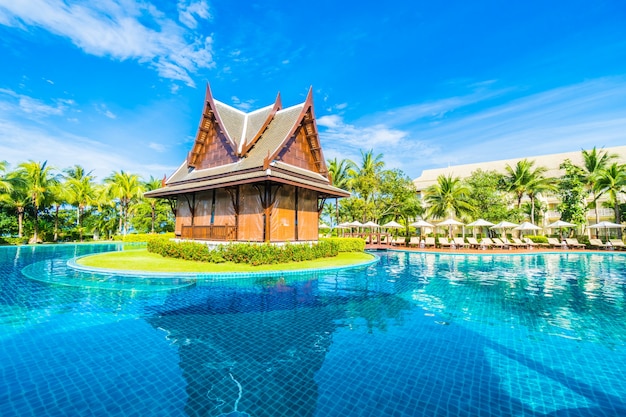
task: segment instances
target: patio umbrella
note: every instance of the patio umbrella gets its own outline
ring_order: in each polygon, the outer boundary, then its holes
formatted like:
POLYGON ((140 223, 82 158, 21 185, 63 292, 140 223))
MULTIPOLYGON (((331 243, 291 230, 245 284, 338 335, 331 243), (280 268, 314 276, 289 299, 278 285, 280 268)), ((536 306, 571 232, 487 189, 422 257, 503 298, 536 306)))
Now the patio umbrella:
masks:
POLYGON ((483 219, 479 219, 466 225, 467 226, 472 228, 473 233, 473 237, 476 238, 475 226, 476 227, 484 227, 491 226, 495 225, 491 222, 487 221, 483 219))
POLYGON ((464 223, 461 222, 451 218, 437 224, 437 226, 448 226, 449 233, 449 237, 452 237, 452 226, 464 226, 464 223))
POLYGON ((620 229, 624 227, 623 225, 607 221, 603 221, 596 224, 587 227, 590 229, 605 229, 605 237, 608 237, 608 229, 620 229))
POLYGON ((371 228, 380 227, 377 223, 370 221, 369 221, 364 224, 361 226, 367 228, 371 228))
POLYGON ((502 235, 505 236, 506 230, 508 228, 513 228, 519 226, 518 224, 512 223, 507 221, 503 221, 491 227, 491 229, 502 229, 502 235))
POLYGON ((329 229, 330 227, 324 223, 320 223, 318 227, 321 229, 329 229))
POLYGON ((560 230, 564 227, 576 227, 576 225, 575 224, 560 220, 558 220, 546 226, 548 228, 558 228, 559 232, 560 240, 562 240, 562 230, 560 230))
POLYGON ((421 219, 417 221, 410 224, 409 226, 417 228, 420 228, 420 235, 423 236, 423 229, 424 227, 428 227, 432 228, 435 226, 434 225, 425 221, 421 219))
POLYGON ((530 231, 541 230, 541 227, 529 222, 523 222, 523 223, 512 229, 515 230, 520 231, 520 235, 522 231, 530 231))
POLYGON ((404 226, 394 221, 391 221, 381 226, 384 228, 395 228, 397 229, 404 228, 404 226))

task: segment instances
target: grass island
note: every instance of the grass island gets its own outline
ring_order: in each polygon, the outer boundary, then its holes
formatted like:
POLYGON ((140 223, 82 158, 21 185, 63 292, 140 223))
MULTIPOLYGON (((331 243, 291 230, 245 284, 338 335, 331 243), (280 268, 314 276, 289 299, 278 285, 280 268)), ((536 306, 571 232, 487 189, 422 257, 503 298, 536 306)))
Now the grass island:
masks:
POLYGON ((230 262, 214 263, 168 258, 149 252, 144 248, 92 255, 78 259, 76 263, 82 266, 93 268, 114 269, 120 269, 132 271, 163 272, 189 272, 212 273, 253 272, 291 270, 324 269, 325 268, 346 267, 370 262, 374 259, 374 255, 362 252, 340 252, 336 257, 315 259, 310 261, 294 262, 254 266, 250 265, 230 262))

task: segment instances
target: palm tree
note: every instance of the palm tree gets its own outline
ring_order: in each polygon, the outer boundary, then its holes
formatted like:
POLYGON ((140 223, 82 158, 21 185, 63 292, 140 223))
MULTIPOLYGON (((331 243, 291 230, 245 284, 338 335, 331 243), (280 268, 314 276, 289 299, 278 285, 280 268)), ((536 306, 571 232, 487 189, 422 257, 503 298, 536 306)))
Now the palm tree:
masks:
POLYGON ((531 206, 530 219, 533 224, 535 223, 535 208, 537 195, 544 194, 548 192, 555 192, 557 189, 554 178, 544 176, 548 169, 544 167, 537 167, 534 171, 530 171, 530 177, 526 187, 526 193, 530 200, 531 206))
POLYGON ((599 178, 610 162, 616 159, 619 156, 615 154, 610 154, 606 151, 602 150, 597 150, 595 146, 591 151, 582 150, 584 178, 587 188, 592 193, 592 202, 596 218, 596 223, 599 223, 600 217, 598 207, 598 200, 604 192, 597 184, 599 178))
POLYGON ((83 238, 83 235, 81 221, 81 216, 85 209, 89 205, 94 204, 95 200, 94 177, 91 175, 92 171, 87 173, 82 166, 76 165, 73 167, 65 170, 66 174, 66 185, 65 190, 68 203, 76 207, 76 225, 79 230, 81 242, 83 238))
POLYGON ((7 193, 11 191, 12 187, 11 183, 4 173, 7 169, 8 165, 7 161, 0 161, 0 193, 7 193))
POLYGON ((27 191, 27 182, 23 172, 21 170, 17 170, 8 173, 5 180, 9 185, 9 192, 0 195, 0 201, 7 207, 14 210, 17 214, 18 218, 18 237, 23 237, 23 222, 26 209, 32 201, 27 191))
POLYGON ((126 236, 128 223, 128 217, 131 204, 143 196, 143 186, 138 175, 126 173, 122 170, 118 172, 113 172, 110 176, 105 179, 106 189, 111 198, 119 202, 119 206, 120 220, 119 229, 122 234, 126 236))
POLYGON ((38 232, 39 233, 38 217, 39 211, 48 196, 51 192, 54 186, 58 183, 58 179, 52 173, 53 168, 47 166, 47 161, 42 162, 37 162, 30 160, 19 165, 19 169, 23 174, 26 181, 26 188, 30 197, 34 210, 34 233, 33 240, 36 244, 39 240, 38 232))
MULTIPOLYGON (((335 158, 332 160, 328 160, 328 168, 332 185, 338 188, 349 190, 351 187, 352 178, 349 174, 356 168, 355 163, 348 159, 344 159, 340 161, 335 158)), ((339 224, 339 219, 338 198, 335 198, 335 206, 336 224, 339 224)))
POLYGON ((425 190, 425 200, 428 206, 427 213, 428 217, 442 218, 467 215, 473 215, 474 208, 469 201, 470 187, 461 181, 459 177, 456 177, 440 175, 437 179, 437 184, 433 184, 425 190))
POLYGON ((609 197, 609 203, 613 205, 615 216, 615 223, 621 223, 620 208, 618 195, 626 189, 626 164, 619 164, 615 162, 600 172, 596 179, 596 183, 597 189, 603 193, 606 192, 609 197))
MULTIPOLYGON (((150 175, 150 179, 143 184, 145 191, 150 191, 158 189, 163 186, 163 181, 150 175)), ((148 200, 150 205, 151 213, 151 233, 155 234, 156 207, 158 200, 154 198, 150 198, 146 200, 148 200)))
POLYGON ((361 151, 362 161, 360 166, 355 166, 350 172, 350 174, 353 178, 353 189, 364 199, 366 203, 370 202, 377 187, 380 173, 384 167, 383 154, 374 155, 372 150, 365 152, 361 151))
POLYGON ((517 208, 521 209, 521 199, 527 194, 529 185, 532 179, 532 166, 534 165, 534 161, 529 161, 526 159, 518 161, 514 168, 507 164, 505 168, 507 174, 504 178, 506 190, 514 194, 517 199, 517 208))

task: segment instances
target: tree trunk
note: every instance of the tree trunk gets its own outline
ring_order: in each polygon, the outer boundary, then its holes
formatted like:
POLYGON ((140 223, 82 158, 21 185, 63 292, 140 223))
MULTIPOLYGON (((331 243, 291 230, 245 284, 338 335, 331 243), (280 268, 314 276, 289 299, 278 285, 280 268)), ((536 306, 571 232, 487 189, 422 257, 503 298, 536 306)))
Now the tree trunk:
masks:
POLYGON ((54 239, 53 237, 54 242, 57 242, 58 240, 58 222, 59 206, 57 203, 55 206, 55 216, 54 235, 54 239))
POLYGON ((535 209, 535 200, 533 196, 531 199, 531 223, 535 224, 535 219, 534 215, 535 209))
POLYGON ((17 209, 18 215, 18 237, 21 238, 23 237, 23 225, 24 209, 25 208, 21 207, 17 209))
POLYGON ((37 242, 38 244, 38 208, 36 205, 35 209, 34 220, 34 235, 33 237, 35 245, 37 242))
POLYGON ((151 204, 151 233, 154 234, 155 232, 155 223, 156 209, 154 204, 151 204))

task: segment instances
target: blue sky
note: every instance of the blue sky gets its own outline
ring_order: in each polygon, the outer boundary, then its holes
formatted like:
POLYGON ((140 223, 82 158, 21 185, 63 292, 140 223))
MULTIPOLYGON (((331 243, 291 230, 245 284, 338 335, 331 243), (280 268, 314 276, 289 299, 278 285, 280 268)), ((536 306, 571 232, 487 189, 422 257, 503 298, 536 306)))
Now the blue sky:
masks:
POLYGON ((414 178, 427 168, 626 144, 626 3, 622 1, 530 1, 364 2, 319 0, 315 2, 253 1, 139 1, 0 0, 0 158, 14 165, 29 159, 44 161, 60 169, 79 163, 102 179, 116 169, 134 172, 146 177, 170 175, 184 159, 196 134, 207 81, 216 99, 246 111, 272 104, 279 90, 285 107, 301 102, 312 85, 319 131, 326 158, 360 159, 359 149, 382 153, 388 168, 399 168, 414 178))

